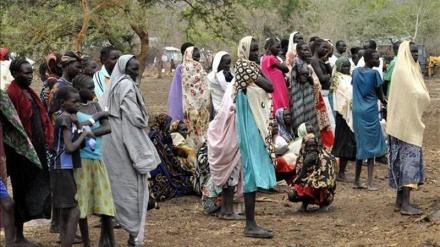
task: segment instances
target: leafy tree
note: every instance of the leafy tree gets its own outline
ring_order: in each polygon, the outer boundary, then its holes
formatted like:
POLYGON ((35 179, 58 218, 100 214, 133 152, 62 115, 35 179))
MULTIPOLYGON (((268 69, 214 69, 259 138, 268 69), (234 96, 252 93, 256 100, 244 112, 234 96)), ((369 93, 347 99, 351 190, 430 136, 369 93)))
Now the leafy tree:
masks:
POLYGON ((10 48, 18 53, 41 58, 51 51, 64 51, 70 49, 81 50, 86 53, 95 54, 104 43, 109 42, 125 52, 135 53, 143 65, 149 52, 149 37, 156 37, 161 45, 178 43, 187 40, 192 41, 198 46, 213 50, 232 50, 236 45, 238 40, 245 35, 253 35, 263 45, 265 39, 271 36, 286 38, 293 31, 301 31, 307 38, 314 35, 334 40, 344 39, 350 44, 356 44, 369 38, 391 38, 412 37, 416 42, 423 43, 429 48, 437 49, 440 39, 440 28, 436 19, 440 14, 440 1, 422 0, 242 0, 136 0, 132 1, 106 0, 1 0, 0 5, 1 24, 0 33, 0 44, 10 48))

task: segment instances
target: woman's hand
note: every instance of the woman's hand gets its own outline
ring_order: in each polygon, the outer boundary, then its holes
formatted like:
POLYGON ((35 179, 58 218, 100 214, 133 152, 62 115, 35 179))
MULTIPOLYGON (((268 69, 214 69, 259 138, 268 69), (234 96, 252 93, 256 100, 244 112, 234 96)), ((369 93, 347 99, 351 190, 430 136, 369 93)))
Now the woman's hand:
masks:
POLYGON ((316 152, 311 152, 307 153, 304 159, 304 164, 312 164, 316 163, 316 161, 318 158, 318 153, 316 152))

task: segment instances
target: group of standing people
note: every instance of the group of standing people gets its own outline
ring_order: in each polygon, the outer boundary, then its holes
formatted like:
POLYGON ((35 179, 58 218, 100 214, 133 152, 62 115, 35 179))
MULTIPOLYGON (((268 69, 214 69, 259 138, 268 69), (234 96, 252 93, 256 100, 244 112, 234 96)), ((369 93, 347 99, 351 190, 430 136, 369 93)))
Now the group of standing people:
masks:
POLYGON ((336 181, 352 182, 345 174, 348 161, 356 161, 354 189, 378 190, 373 183, 374 159, 389 153, 389 185, 397 190, 395 209, 403 215, 415 215, 423 213, 410 204, 410 192, 424 182, 422 145, 424 126, 421 117, 429 103, 429 96, 417 60, 417 46, 411 42, 395 43, 395 57, 383 76, 383 62, 373 40, 368 40, 363 51, 345 57, 346 43, 339 40, 334 47, 331 41, 314 37, 308 44, 301 33, 293 32, 287 42, 272 38, 266 40, 264 55, 260 58, 259 43, 251 36, 244 37, 238 44, 237 60, 231 69, 231 55, 224 51, 218 52, 214 59, 211 72, 207 73, 199 62, 201 52, 191 43, 182 44, 183 62, 177 66, 171 87, 167 107, 167 114, 158 114, 148 135, 149 117, 139 85, 139 62, 134 55, 124 55, 112 45, 101 49, 102 68, 98 70, 96 62, 71 51, 62 54, 50 53, 40 71, 43 87, 39 96, 30 88, 33 78, 33 67, 24 59, 12 60, 9 70, 14 79, 0 97, 1 117, 1 167, 0 200, 4 215, 7 246, 17 244, 32 245, 23 235, 23 224, 32 219, 52 217, 51 232, 60 232, 61 246, 72 246, 76 241, 91 247, 86 218, 92 214, 101 215, 101 234, 98 246, 115 246, 113 217, 129 233, 127 243, 130 247, 143 245, 146 213, 152 195, 159 201, 194 193, 202 196, 204 212, 226 220, 246 220, 244 236, 271 239, 273 231, 259 226, 255 219, 256 192, 274 188, 278 181, 285 180, 289 187, 288 200, 302 203, 300 210, 306 212, 311 203, 326 211, 334 199, 336 181), (244 196, 245 218, 233 209, 234 200, 244 196), (359 180, 365 159, 368 167, 368 183, 365 187, 359 180), (13 188, 13 200, 5 188, 6 169, 13 188), (386 120, 387 145, 380 121, 386 120), (389 114, 380 114, 378 101, 389 114), (75 233, 79 224, 82 239, 75 233))
MULTIPOLYGON (((254 218, 255 192, 272 189, 278 180, 285 180, 290 187, 289 200, 302 203, 300 210, 307 211, 310 204, 317 204, 320 210, 326 211, 334 199, 336 181, 353 183, 353 189, 377 190, 373 182, 374 162, 389 157, 390 186, 397 189, 396 210, 403 215, 421 214, 420 210, 408 204, 410 191, 424 182, 423 158, 421 148, 424 128, 421 117, 429 102, 429 97, 417 60, 415 44, 408 42, 395 42, 396 57, 387 68, 373 40, 368 40, 362 48, 354 48, 350 57, 345 54, 347 47, 344 41, 338 41, 335 46, 328 40, 314 37, 307 43, 301 33, 293 32, 288 42, 273 38, 266 39, 265 51, 261 59, 257 41, 250 36, 243 38, 238 45, 237 61, 231 70, 230 55, 223 51, 217 53, 212 64, 212 70, 207 76, 192 54, 192 61, 187 58, 176 69, 168 101, 168 113, 172 119, 188 124, 188 139, 197 137, 200 142, 206 141, 209 167, 209 176, 203 189, 202 204, 205 213, 214 214, 223 219, 242 219, 230 208, 234 198, 244 195, 246 223, 244 236, 268 238, 273 237, 273 232, 258 226, 254 218), (345 173, 348 161, 356 161, 354 180, 348 178, 345 173), (365 186, 359 179, 365 161, 368 169, 368 182, 365 186), (412 103, 396 96, 402 91, 409 95, 418 95, 412 103), (186 102, 193 96, 200 99, 196 108, 186 102), (199 71, 189 81, 190 71, 199 71), (210 95, 202 96, 198 93, 210 90, 210 95), (189 70, 190 66, 196 66, 199 70, 189 70), (194 116, 200 119, 193 123, 194 116), (405 71, 405 77, 398 71, 405 71)), ((185 57, 195 49, 192 44, 183 44, 182 51, 185 57)), ((200 146, 194 145, 196 152, 200 146)))
POLYGON ((61 246, 71 246, 82 242, 84 246, 91 246, 87 221, 87 217, 94 214, 101 216, 101 234, 98 246, 115 246, 113 217, 129 233, 127 242, 129 246, 144 245, 144 228, 149 198, 148 180, 149 174, 160 162, 158 154, 145 130, 148 126, 148 116, 143 97, 138 87, 139 75, 139 61, 132 55, 122 55, 118 49, 110 45, 101 50, 102 69, 97 71, 97 63, 90 58, 81 57, 77 52, 68 51, 61 55, 56 53, 49 54, 39 71, 44 85, 39 96, 30 87, 33 80, 33 68, 25 59, 16 59, 11 62, 10 71, 14 79, 1 95, 2 109, 2 141, 1 145, 2 163, 2 174, 10 176, 13 189, 13 200, 7 193, 3 180, 1 197, 6 232, 7 246, 34 246, 23 236, 23 224, 29 220, 41 218, 52 218, 50 232, 59 233, 61 246), (81 236, 75 236, 79 224, 81 236))

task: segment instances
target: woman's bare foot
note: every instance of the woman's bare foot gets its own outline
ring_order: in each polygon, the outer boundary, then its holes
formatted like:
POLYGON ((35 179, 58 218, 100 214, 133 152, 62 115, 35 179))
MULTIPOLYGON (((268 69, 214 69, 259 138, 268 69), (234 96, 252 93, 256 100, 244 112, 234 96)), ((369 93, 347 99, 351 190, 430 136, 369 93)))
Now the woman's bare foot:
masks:
POLYGON ((135 246, 136 245, 135 241, 135 237, 131 235, 129 235, 129 237, 127 241, 127 245, 130 246, 135 246))
POLYGON ((234 213, 232 214, 227 214, 219 215, 219 218, 225 220, 245 220, 246 218, 245 216, 239 215, 234 213))
MULTIPOLYGON (((395 204, 394 207, 394 212, 400 212, 402 209, 402 203, 398 204, 395 204)), ((410 203, 411 207, 417 208, 420 206, 416 204, 411 204, 410 203)))
POLYGON ((367 187, 368 191, 376 191, 379 189, 373 185, 370 185, 367 187))
POLYGON ((245 237, 260 238, 271 238, 274 236, 273 232, 266 230, 258 226, 254 226, 256 227, 246 227, 244 231, 244 235, 245 237))
POLYGON ((14 246, 19 247, 37 247, 40 245, 31 242, 25 238, 18 238, 20 239, 16 239, 14 246))
POLYGON ((354 189, 368 189, 368 187, 366 185, 358 183, 354 183, 353 188, 354 189))
POLYGON ((347 178, 345 174, 338 174, 336 180, 340 182, 347 183, 352 183, 355 181, 352 179, 347 178))
POLYGON ((297 212, 302 212, 300 213, 304 212, 308 212, 307 211, 308 204, 306 204, 302 203, 300 207, 300 208, 297 209, 297 212))
POLYGON ((401 211, 400 210, 402 216, 403 215, 407 215, 411 216, 416 215, 420 215, 424 212, 423 211, 417 208, 413 207, 410 205, 408 206, 402 206, 401 211))
POLYGON ((330 210, 330 206, 326 205, 325 206, 323 205, 321 206, 320 206, 318 211, 321 212, 328 212, 330 210))

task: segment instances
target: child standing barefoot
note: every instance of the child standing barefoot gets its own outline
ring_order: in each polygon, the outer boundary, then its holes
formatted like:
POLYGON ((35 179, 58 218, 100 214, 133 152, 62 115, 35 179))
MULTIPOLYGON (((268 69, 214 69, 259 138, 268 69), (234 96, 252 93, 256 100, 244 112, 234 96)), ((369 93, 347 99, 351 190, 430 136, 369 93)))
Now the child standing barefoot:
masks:
POLYGON ((54 173, 52 181, 53 205, 60 210, 60 235, 62 247, 69 247, 73 245, 77 226, 80 214, 77 198, 77 190, 72 169, 81 168, 80 147, 86 137, 94 138, 93 132, 89 131, 79 132, 79 125, 75 114, 78 112, 80 100, 79 94, 77 90, 70 86, 65 87, 60 88, 57 95, 57 99, 60 103, 61 109, 56 121, 54 129, 54 146, 56 153, 55 161, 53 165, 54 173))
POLYGON ((114 204, 107 171, 106 167, 103 161, 102 150, 102 136, 111 132, 111 129, 108 120, 108 112, 102 111, 100 105, 92 101, 95 95, 93 78, 80 74, 75 77, 72 82, 74 86, 79 92, 81 102, 78 113, 76 115, 81 126, 89 126, 96 137, 96 146, 93 148, 87 146, 81 149, 81 159, 82 167, 74 170, 75 179, 78 190, 78 198, 80 209, 80 222, 79 220, 81 234, 84 241, 84 247, 90 247, 90 242, 87 221, 87 216, 94 214, 100 215, 102 220, 101 229, 101 234, 98 246, 115 246, 114 234, 113 230, 112 219, 115 214, 114 204))

